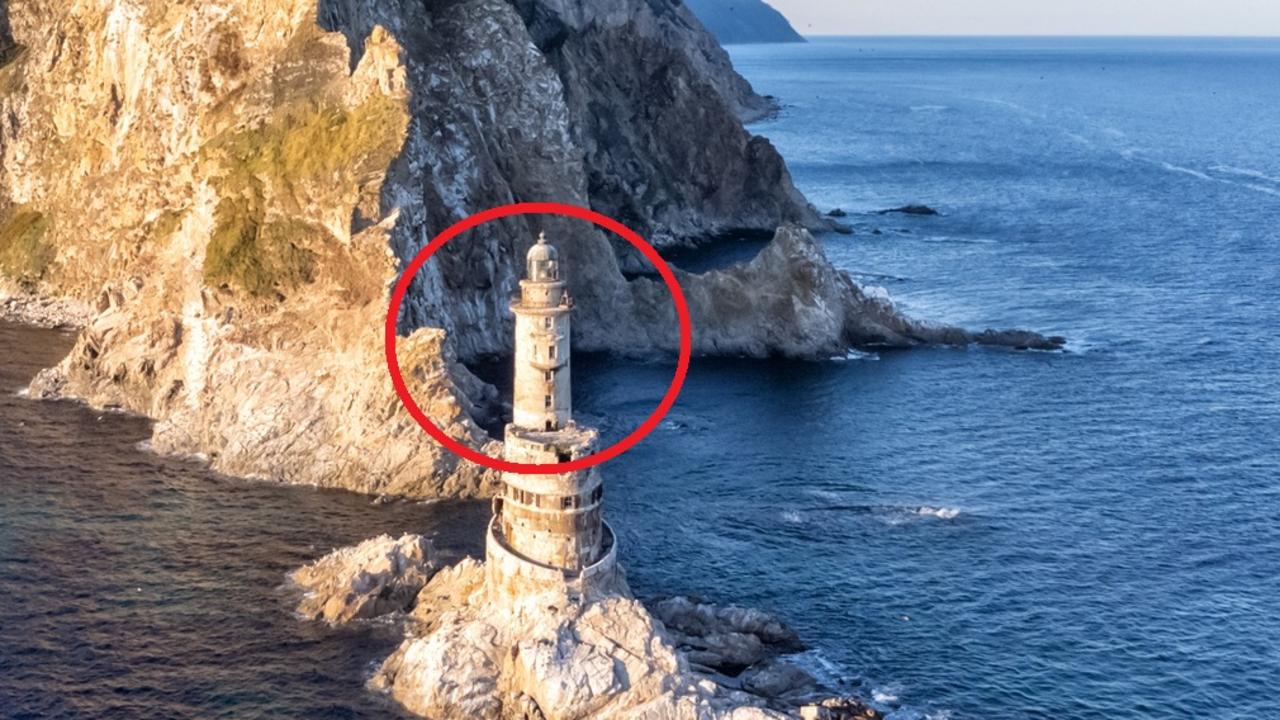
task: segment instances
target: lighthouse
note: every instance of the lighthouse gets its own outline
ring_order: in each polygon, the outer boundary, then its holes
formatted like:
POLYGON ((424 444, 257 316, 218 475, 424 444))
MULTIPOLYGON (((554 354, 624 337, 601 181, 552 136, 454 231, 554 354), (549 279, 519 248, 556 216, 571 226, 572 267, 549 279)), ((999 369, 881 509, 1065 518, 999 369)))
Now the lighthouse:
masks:
MULTIPOLYGON (((491 590, 510 597, 529 596, 551 589, 566 589, 572 597, 590 596, 614 583, 616 551, 613 534, 602 517, 603 480, 597 467, 569 472, 541 474, 504 472, 502 494, 495 499, 486 544, 486 564, 491 590)), ((595 429, 576 425, 571 414, 570 326, 573 304, 556 250, 542 233, 526 255, 525 276, 510 307, 514 315, 514 375, 512 421, 505 427, 503 458, 508 461, 525 464, 559 464, 593 454, 599 437, 595 429)))

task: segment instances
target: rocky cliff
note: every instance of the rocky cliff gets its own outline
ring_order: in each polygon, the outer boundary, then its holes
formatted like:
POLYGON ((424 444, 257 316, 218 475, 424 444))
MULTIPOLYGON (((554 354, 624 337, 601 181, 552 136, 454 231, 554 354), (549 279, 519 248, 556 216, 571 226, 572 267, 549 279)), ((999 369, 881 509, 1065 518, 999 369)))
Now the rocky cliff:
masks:
MULTIPOLYGON (((0 292, 75 300, 95 313, 68 359, 35 381, 36 394, 71 396, 152 416, 157 450, 206 455, 215 469, 235 474, 416 496, 487 494, 494 476, 447 454, 425 439, 398 405, 382 368, 380 324, 396 268, 445 226, 471 212, 515 200, 554 200, 589 206, 620 218, 661 246, 737 228, 763 230, 794 222, 781 244, 735 275, 685 276, 700 352, 807 355, 836 353, 852 343, 968 342, 966 332, 930 330, 867 298, 828 265, 802 227, 823 227, 768 141, 748 134, 740 122, 769 108, 732 69, 724 52, 677 0, 220 0, 190 5, 138 0, 0 1, 0 275, 0 292), (790 329, 779 335, 761 316, 779 312, 790 329)), ((578 302, 574 342, 583 349, 663 350, 675 345, 669 297, 651 280, 625 281, 614 241, 579 223, 517 218, 476 229, 441 252, 416 281, 402 315, 401 361, 422 407, 453 435, 480 448, 490 442, 475 424, 492 409, 492 392, 461 364, 510 347, 507 299, 515 288, 516 262, 541 228, 560 246, 578 302)))
POLYGON ((781 43, 804 42, 804 38, 797 32, 783 15, 763 0, 685 0, 686 4, 722 44, 747 43, 781 43))

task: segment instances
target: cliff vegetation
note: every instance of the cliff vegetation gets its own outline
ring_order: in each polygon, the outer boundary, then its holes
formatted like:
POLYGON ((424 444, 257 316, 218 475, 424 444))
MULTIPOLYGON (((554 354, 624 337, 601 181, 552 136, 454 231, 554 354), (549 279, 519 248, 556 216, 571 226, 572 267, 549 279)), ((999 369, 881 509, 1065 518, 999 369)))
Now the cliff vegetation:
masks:
POLYGON ((23 284, 34 284, 41 279, 53 258, 53 249, 43 240, 49 224, 49 219, 39 212, 18 206, 0 214, 0 272, 23 284))

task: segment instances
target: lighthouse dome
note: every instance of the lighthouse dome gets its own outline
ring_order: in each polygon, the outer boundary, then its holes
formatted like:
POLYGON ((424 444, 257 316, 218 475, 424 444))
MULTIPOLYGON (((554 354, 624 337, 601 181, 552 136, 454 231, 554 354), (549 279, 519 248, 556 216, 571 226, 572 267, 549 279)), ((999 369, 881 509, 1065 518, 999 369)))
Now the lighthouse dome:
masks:
POLYGON ((540 234, 537 243, 532 246, 527 254, 527 274, 529 279, 536 282, 558 280, 558 253, 556 249, 546 242, 545 234, 540 234))

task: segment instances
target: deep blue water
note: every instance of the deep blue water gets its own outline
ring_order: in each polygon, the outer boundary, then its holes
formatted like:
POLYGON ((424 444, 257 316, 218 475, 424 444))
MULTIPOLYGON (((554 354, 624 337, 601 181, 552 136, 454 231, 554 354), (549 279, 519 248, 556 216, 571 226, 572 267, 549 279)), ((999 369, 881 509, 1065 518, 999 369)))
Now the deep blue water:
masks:
POLYGON ((300 620, 291 613, 298 597, 284 586, 287 572, 331 550, 383 532, 417 531, 432 534, 440 551, 460 556, 483 547, 478 528, 489 511, 485 503, 396 503, 374 507, 366 496, 218 477, 189 460, 159 457, 138 449, 151 433, 146 419, 95 411, 73 402, 35 402, 13 394, 41 368, 56 363, 71 347, 70 335, 0 323, 0 640, 0 718, 168 719, 177 718, 407 718, 385 700, 363 690, 374 664, 399 644, 399 629, 386 622, 336 629, 300 620))
MULTIPOLYGON (((636 449, 607 467, 607 506, 633 586, 643 594, 683 592, 776 609, 815 646, 802 660, 829 681, 857 686, 906 718, 1280 718, 1280 361, 1275 334, 1280 303, 1280 41, 900 40, 733 47, 734 60, 758 89, 783 100, 781 116, 753 128, 776 142, 801 188, 822 208, 842 207, 857 234, 825 238, 831 258, 917 315, 973 326, 1023 326, 1070 337, 1067 353, 933 349, 822 363, 698 361, 668 422, 636 449), (932 205, 938 218, 871 214, 909 202, 932 205)), ((55 333, 0 327, 0 717, 385 717, 395 712, 361 687, 370 667, 395 645, 393 628, 373 623, 334 632, 293 618, 283 575, 305 560, 379 532, 425 531, 456 553, 479 548, 484 504, 370 504, 367 497, 222 479, 191 463, 141 453, 146 421, 14 397, 11 392, 66 351, 70 340, 55 333)), ((671 367, 575 357, 576 402, 583 416, 617 438, 642 421, 665 389, 671 367)), ((707 266, 743 255, 742 246, 713 248, 685 260, 707 266)))
MULTIPOLYGON (((777 144, 799 186, 821 209, 844 208, 858 233, 825 239, 830 258, 918 315, 974 327, 1020 326, 1070 337, 1070 352, 1055 354, 943 349, 885 353, 861 361, 805 363, 698 362, 666 429, 608 468, 610 505, 633 582, 641 591, 697 592, 779 610, 816 645, 809 662, 915 714, 955 718, 1280 718, 1280 243, 1280 41, 842 39, 796 45, 734 47, 732 59, 758 90, 782 100, 781 116, 752 128, 777 144), (870 214, 911 202, 940 210, 937 218, 870 214)), ((629 387, 662 388, 670 368, 614 365, 575 370, 580 401, 617 433, 637 424, 658 395, 629 387)))

